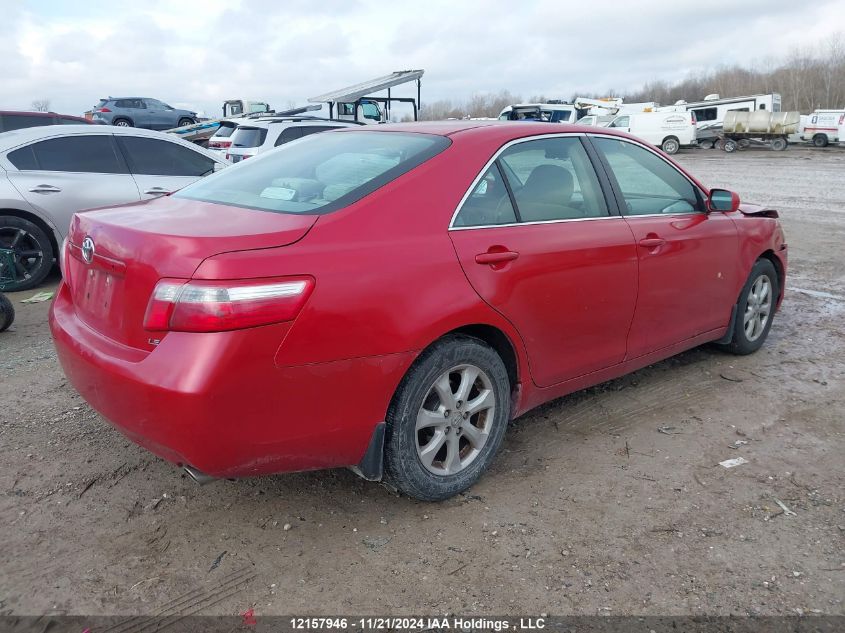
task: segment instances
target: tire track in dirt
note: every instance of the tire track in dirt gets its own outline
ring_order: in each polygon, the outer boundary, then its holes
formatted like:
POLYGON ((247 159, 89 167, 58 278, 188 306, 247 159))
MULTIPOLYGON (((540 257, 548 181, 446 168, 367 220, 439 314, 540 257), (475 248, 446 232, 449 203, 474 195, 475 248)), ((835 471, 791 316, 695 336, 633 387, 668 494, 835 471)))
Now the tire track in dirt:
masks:
POLYGON ((208 588, 197 588, 187 592, 163 605, 150 616, 136 616, 117 623, 105 629, 101 633, 142 633, 163 630, 190 615, 196 614, 202 610, 219 603, 240 593, 248 583, 255 579, 257 575, 252 568, 243 568, 229 574, 208 588), (163 622, 164 617, 168 619, 163 622))

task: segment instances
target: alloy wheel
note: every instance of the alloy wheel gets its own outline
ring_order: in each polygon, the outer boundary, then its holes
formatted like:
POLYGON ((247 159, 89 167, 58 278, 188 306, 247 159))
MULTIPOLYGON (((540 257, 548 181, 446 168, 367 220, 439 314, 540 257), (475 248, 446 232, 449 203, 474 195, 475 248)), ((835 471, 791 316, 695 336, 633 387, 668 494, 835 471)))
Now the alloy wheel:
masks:
POLYGON ((42 246, 36 237, 22 228, 11 226, 0 227, 0 289, 13 290, 16 286, 32 277, 42 264, 44 256, 42 246))
POLYGON ((746 338, 751 342, 757 340, 763 333, 770 317, 773 301, 772 285, 768 275, 760 275, 755 280, 748 293, 743 321, 746 338))
POLYGON ((491 379, 483 370, 473 365, 466 364, 454 367, 442 373, 431 386, 418 413, 415 430, 417 455, 424 467, 433 474, 444 476, 453 475, 465 469, 476 459, 487 442, 495 419, 496 398, 491 379))

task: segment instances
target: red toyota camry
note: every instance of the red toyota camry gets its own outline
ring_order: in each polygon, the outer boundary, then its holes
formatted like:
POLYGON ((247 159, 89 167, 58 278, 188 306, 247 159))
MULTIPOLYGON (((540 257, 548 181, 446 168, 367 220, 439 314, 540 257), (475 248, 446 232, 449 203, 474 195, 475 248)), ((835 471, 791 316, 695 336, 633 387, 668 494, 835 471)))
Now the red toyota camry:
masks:
POLYGON ((706 188, 654 147, 612 130, 548 124, 475 122, 376 126, 315 134, 239 164, 162 199, 75 215, 63 253, 65 277, 51 310, 51 326, 62 366, 77 390, 121 432, 156 454, 187 469, 197 480, 347 466, 369 479, 384 479, 408 495, 427 500, 443 499, 470 487, 490 464, 502 442, 508 420, 548 400, 621 375, 709 341, 744 355, 762 346, 783 295, 788 250, 775 211, 740 204, 736 193, 706 188))

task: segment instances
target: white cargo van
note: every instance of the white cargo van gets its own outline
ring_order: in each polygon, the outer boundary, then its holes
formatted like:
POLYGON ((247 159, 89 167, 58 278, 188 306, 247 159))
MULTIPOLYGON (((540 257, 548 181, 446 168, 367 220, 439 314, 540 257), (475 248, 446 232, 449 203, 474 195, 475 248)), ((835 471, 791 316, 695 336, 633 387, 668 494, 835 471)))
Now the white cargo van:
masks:
POLYGON ((824 147, 831 143, 837 143, 841 138, 839 135, 839 129, 845 121, 845 109, 839 108, 837 109, 817 109, 810 115, 809 120, 805 125, 802 137, 804 141, 811 141, 815 147, 824 147))
POLYGON ((616 117, 607 127, 619 129, 630 133, 649 143, 659 147, 668 154, 676 154, 681 147, 692 147, 696 145, 696 124, 695 115, 689 111, 681 111, 669 112, 662 111, 658 112, 646 112, 635 114, 628 114, 616 117))

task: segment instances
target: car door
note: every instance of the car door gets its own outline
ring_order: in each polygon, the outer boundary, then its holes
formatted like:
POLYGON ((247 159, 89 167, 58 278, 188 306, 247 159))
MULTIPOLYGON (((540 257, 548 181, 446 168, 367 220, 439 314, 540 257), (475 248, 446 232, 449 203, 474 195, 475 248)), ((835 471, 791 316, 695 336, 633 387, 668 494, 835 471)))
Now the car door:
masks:
POLYGON ((725 213, 706 211, 704 193, 685 174, 655 151, 627 139, 595 135, 590 138, 604 160, 623 215, 636 240, 639 260, 639 275, 637 305, 628 343, 629 357, 633 358, 683 341, 700 334, 724 327, 728 322, 736 299, 734 295, 738 280, 738 237, 734 221, 725 213))
POLYGON ((118 111, 114 113, 112 120, 119 119, 123 115, 128 116, 132 120, 134 127, 146 128, 150 128, 150 115, 142 99, 122 99, 117 101, 115 105, 118 111))
POLYGON ((85 134, 58 137, 37 141, 9 152, 5 157, 17 170, 7 170, 8 178, 26 201, 52 220, 55 227, 65 236, 73 213, 96 207, 138 201, 140 197, 137 186, 115 144, 111 134, 85 134))
POLYGON ((622 217, 610 213, 597 173, 579 134, 515 141, 500 152, 471 187, 454 218, 449 232, 462 266, 472 286, 486 302, 506 317, 518 329, 528 353, 531 374, 536 384, 545 387, 619 363, 625 358, 627 333, 633 316, 636 296, 637 256, 631 231, 622 217))
POLYGON ((143 99, 149 115, 150 129, 161 130, 176 128, 178 122, 178 118, 176 112, 165 104, 155 99, 143 99))
POLYGON ((116 135, 117 143, 135 180, 142 199, 148 199, 171 193, 213 172, 218 163, 203 153, 171 140, 129 135, 116 135))

